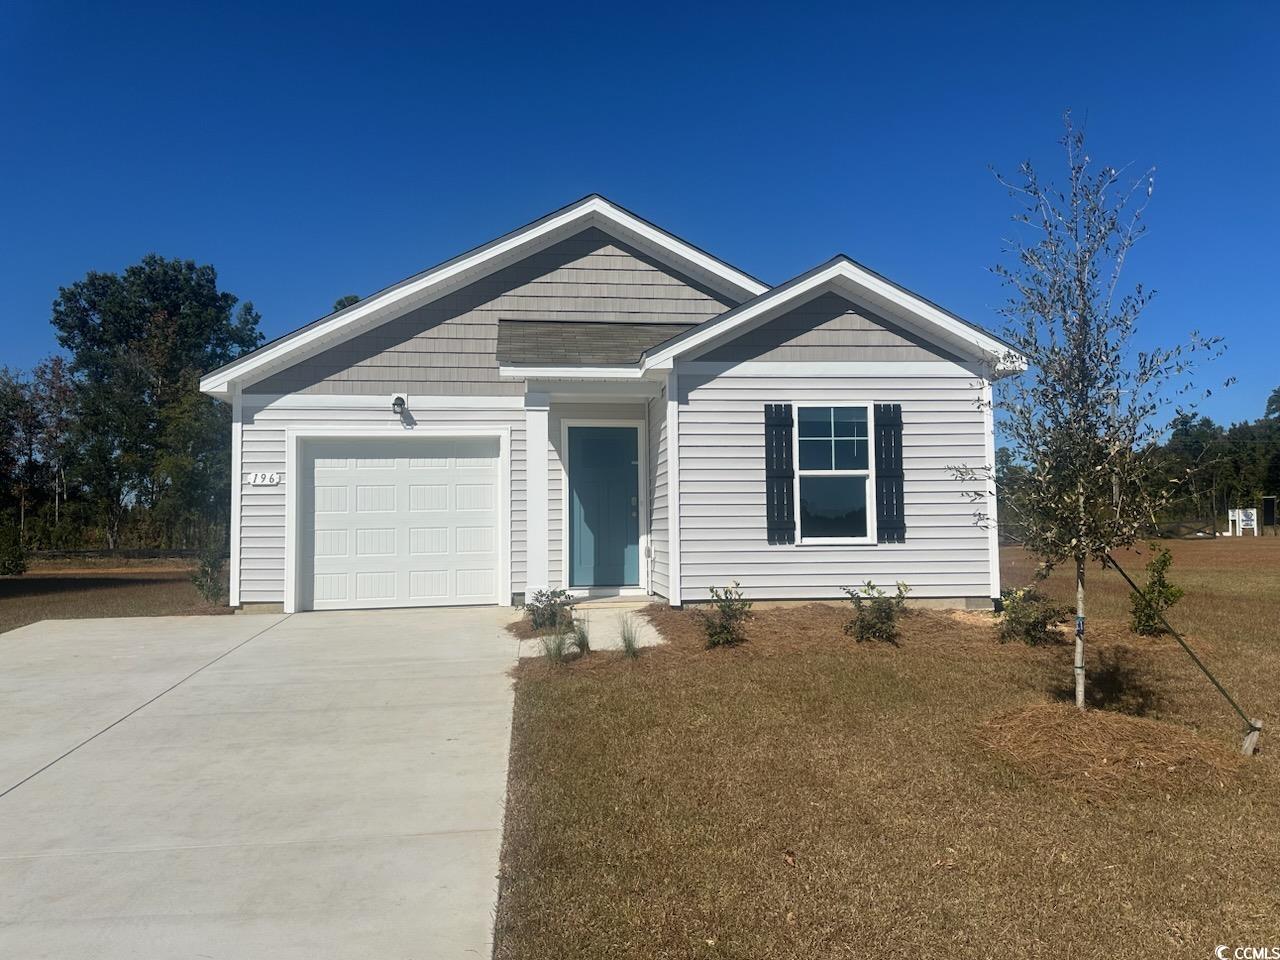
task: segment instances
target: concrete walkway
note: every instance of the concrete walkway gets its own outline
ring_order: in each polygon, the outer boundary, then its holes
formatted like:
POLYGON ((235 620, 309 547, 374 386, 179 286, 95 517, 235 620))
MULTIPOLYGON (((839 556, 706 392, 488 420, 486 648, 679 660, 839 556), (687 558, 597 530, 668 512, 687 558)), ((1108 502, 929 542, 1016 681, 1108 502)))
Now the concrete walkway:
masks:
MULTIPOLYGON (((617 651, 623 649, 622 634, 624 620, 629 622, 634 632, 637 648, 656 646, 666 641, 640 612, 651 603, 648 599, 636 601, 583 602, 574 607, 574 619, 585 624, 588 630, 589 643, 593 651, 617 651)), ((521 658, 545 656, 546 651, 542 637, 520 641, 519 654, 521 658)))
POLYGON ((125 958, 488 958, 491 941, 509 742, 516 643, 502 628, 513 612, 494 608, 224 617, 45 621, 0 636, 0 957, 102 959, 125 958))

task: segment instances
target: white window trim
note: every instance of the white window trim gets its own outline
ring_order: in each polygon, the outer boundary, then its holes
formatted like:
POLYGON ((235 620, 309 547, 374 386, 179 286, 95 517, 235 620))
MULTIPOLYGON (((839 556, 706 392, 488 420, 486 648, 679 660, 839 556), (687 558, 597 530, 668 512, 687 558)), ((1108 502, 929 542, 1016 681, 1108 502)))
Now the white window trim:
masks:
POLYGON ((803 401, 792 401, 792 440, 795 528, 794 546, 820 546, 869 545, 877 543, 876 515, 877 510, 875 436, 875 403, 868 400, 831 400, 807 399, 803 401), (803 471, 805 476, 857 477, 866 479, 867 487, 866 505, 867 515, 867 535, 863 537, 803 537, 800 488, 802 472, 800 467, 799 448, 800 435, 799 410, 803 408, 865 408, 867 412, 868 469, 864 470, 803 471))
POLYGON ((560 424, 560 454, 562 499, 561 530, 561 577, 564 588, 574 595, 627 595, 628 590, 646 595, 649 591, 648 565, 645 561, 649 551, 649 529, 651 522, 647 498, 648 452, 647 421, 634 419, 561 419, 560 424), (570 427, 616 427, 637 429, 638 515, 638 584, 619 587, 570 587, 569 582, 571 577, 569 475, 570 468, 568 435, 570 427))
MULTIPOLYGON (((510 460, 511 440, 509 427, 452 428, 442 427, 406 429, 402 427, 360 427, 286 427, 286 461, 284 481, 286 524, 285 529, 285 574, 284 613, 298 613, 301 566, 298 552, 301 519, 299 515, 300 481, 299 469, 303 461, 302 446, 307 439, 393 439, 407 441, 437 438, 470 437, 498 438, 499 442, 499 506, 498 585, 493 602, 499 606, 508 605, 511 594, 511 475, 510 460)), ((429 605, 416 603, 376 603, 362 606, 382 608, 429 605)), ((356 604, 349 609, 359 609, 362 605, 356 604)))

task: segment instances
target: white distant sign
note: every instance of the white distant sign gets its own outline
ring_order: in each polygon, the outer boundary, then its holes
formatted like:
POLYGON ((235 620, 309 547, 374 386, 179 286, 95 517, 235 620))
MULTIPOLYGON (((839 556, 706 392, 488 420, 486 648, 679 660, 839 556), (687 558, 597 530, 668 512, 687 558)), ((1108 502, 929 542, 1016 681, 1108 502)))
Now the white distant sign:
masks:
POLYGON ((1248 530, 1254 537, 1259 535, 1257 512, 1256 508, 1236 508, 1228 510, 1229 535, 1242 536, 1248 530))
POLYGON ((280 476, 278 472, 255 472, 247 475, 247 481, 250 486, 277 486, 280 482, 280 476))

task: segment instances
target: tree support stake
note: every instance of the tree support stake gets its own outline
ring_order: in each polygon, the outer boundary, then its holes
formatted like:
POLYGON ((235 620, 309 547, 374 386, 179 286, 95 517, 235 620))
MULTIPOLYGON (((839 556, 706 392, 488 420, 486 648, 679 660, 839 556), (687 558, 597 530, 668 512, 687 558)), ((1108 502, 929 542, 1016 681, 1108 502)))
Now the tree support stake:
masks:
POLYGON ((1179 632, 1172 627, 1161 611, 1151 604, 1146 595, 1120 566, 1109 552, 1105 562, 1114 568, 1123 578, 1131 589, 1156 616, 1201 671, 1244 722, 1246 731, 1241 751, 1248 756, 1254 755, 1257 751, 1258 740, 1262 729, 1262 721, 1250 717, 1209 670, 1191 648, 1179 632))

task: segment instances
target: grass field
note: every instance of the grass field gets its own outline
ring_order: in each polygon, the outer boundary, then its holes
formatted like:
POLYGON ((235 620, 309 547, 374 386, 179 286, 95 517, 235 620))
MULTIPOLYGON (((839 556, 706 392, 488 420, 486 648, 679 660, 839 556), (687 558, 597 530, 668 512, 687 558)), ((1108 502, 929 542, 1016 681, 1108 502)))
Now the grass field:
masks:
MULTIPOLYGON (((527 660, 519 668, 496 953, 501 959, 576 958, 1054 957, 1089 958, 1211 957, 1216 944, 1280 944, 1280 752, 1263 732, 1263 755, 1246 761, 1236 755, 1242 732, 1222 701, 1171 640, 1131 637, 1125 626, 1128 604, 1115 573, 1091 572, 1090 667, 1098 700, 1110 707, 1082 719, 1059 700, 1071 694, 1070 646, 998 645, 987 615, 916 612, 905 621, 901 647, 855 644, 840 635, 845 611, 828 606, 758 611, 745 646, 706 652, 686 613, 667 611, 654 616, 672 642, 631 661, 599 652, 565 667, 527 660)), ((1172 616, 1230 689, 1280 737, 1280 539, 1174 543, 1173 579, 1189 591, 1172 616)), ((1031 563, 1013 550, 1005 555, 1006 586, 1024 581, 1031 563)), ((1047 587, 1066 600, 1073 590, 1068 577, 1055 575, 1047 587)), ((1146 557, 1125 563, 1136 577, 1146 557)))
POLYGON ((25 574, 15 577, 0 577, 0 632, 45 619, 230 613, 229 607, 206 604, 191 582, 192 569, 187 565, 161 561, 137 561, 122 565, 116 562, 35 565, 25 574))

